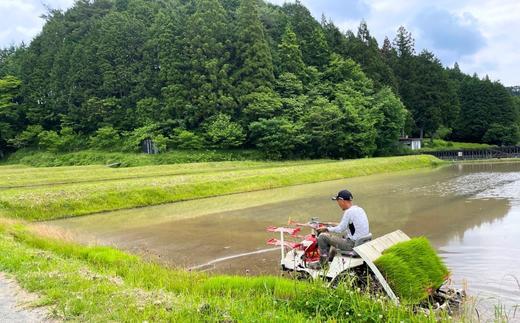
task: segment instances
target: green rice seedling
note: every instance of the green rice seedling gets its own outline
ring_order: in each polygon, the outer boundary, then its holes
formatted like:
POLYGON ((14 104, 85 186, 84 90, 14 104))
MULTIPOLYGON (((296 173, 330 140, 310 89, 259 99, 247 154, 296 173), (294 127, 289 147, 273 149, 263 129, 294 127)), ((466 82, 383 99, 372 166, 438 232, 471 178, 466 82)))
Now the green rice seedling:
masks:
POLYGON ((426 238, 421 237, 402 242, 397 244, 384 251, 382 256, 375 261, 376 266, 379 268, 398 297, 408 302, 414 303, 418 303, 427 298, 430 293, 442 286, 449 274, 448 269, 437 254, 426 238))

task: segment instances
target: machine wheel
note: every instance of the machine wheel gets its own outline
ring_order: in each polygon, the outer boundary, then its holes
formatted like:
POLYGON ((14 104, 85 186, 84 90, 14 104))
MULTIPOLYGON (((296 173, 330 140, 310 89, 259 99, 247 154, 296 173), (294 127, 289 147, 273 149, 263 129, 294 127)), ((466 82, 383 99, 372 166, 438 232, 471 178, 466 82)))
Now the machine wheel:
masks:
POLYGON ((375 275, 371 272, 366 264, 345 271, 341 273, 335 277, 331 280, 330 286, 334 288, 338 287, 341 284, 345 284, 347 288, 361 289, 360 291, 373 293, 375 294, 381 292, 382 288, 375 277, 375 275))

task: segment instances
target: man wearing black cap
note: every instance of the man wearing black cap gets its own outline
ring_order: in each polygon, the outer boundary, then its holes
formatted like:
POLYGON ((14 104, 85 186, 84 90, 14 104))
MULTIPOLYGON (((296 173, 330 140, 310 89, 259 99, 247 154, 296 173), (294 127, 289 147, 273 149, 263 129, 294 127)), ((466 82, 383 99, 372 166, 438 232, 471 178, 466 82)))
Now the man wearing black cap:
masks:
POLYGON ((329 259, 329 252, 331 245, 341 250, 352 250, 357 239, 361 237, 369 234, 369 225, 367 216, 365 212, 361 207, 352 204, 353 195, 347 190, 341 190, 337 195, 332 198, 344 212, 341 222, 336 226, 318 229, 318 244, 320 251, 322 264, 332 260, 333 254, 329 259), (339 236, 335 236, 329 233, 341 234, 339 236))

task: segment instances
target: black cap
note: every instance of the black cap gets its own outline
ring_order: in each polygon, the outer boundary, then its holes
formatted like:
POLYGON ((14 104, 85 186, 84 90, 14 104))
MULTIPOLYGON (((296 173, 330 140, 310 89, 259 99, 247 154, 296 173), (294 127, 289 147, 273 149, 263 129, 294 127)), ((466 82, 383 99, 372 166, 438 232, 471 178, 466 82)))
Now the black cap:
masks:
POLYGON ((338 192, 337 195, 332 197, 332 200, 346 200, 351 201, 353 198, 353 196, 351 192, 347 190, 342 190, 338 192))

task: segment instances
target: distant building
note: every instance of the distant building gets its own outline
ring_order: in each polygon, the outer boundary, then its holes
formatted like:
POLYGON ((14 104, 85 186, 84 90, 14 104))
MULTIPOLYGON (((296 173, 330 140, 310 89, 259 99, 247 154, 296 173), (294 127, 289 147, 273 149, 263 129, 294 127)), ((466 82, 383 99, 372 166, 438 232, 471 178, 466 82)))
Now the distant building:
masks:
POLYGON ((422 142, 421 138, 413 138, 403 137, 399 139, 400 144, 412 150, 422 149, 422 142))

